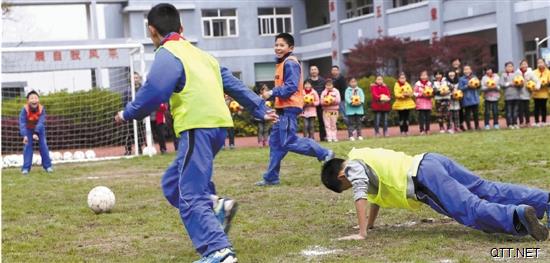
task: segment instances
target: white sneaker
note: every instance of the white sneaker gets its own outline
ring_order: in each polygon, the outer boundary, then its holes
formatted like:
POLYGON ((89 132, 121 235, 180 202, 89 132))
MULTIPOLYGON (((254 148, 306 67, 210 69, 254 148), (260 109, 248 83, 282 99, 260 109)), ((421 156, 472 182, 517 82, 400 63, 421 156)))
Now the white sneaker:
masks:
POLYGON ((355 138, 354 137, 350 137, 349 140, 350 141, 355 141, 355 138))
POLYGON ((447 131, 449 134, 454 134, 454 130, 450 129, 447 131))
POLYGON ((358 140, 362 141, 364 138, 362 136, 358 136, 358 140))
POLYGON ((441 134, 445 133, 445 130, 440 130, 439 134, 440 133, 441 134))
POLYGON ((333 142, 338 142, 338 139, 334 139, 333 142))

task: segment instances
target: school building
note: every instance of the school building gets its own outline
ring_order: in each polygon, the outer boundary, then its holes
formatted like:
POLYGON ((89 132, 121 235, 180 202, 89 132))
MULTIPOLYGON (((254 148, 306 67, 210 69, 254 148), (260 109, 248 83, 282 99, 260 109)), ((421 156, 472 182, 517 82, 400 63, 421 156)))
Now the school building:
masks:
MULTIPOLYGON (((180 12, 186 39, 217 57, 222 65, 229 68, 248 85, 272 81, 275 61, 273 52, 274 36, 282 31, 292 33, 296 40, 296 52, 303 61, 305 66, 312 64, 318 65, 324 75, 329 72, 331 65, 335 64, 345 68, 344 59, 358 41, 385 36, 393 36, 406 39, 427 41, 444 36, 468 35, 482 37, 490 42, 491 53, 501 69, 503 63, 510 60, 516 62, 525 57, 533 64, 536 56, 536 37, 543 39, 550 35, 550 0, 498 1, 434 0, 248 0, 231 1, 210 0, 170 1, 180 12)), ((103 8, 105 19, 105 38, 109 40, 120 39, 137 41, 146 45, 146 59, 148 64, 154 59, 153 48, 147 34, 147 13, 151 6, 164 1, 136 0, 19 0, 13 2, 17 5, 50 4, 84 4, 87 8, 90 39, 97 39, 97 8, 103 8)))

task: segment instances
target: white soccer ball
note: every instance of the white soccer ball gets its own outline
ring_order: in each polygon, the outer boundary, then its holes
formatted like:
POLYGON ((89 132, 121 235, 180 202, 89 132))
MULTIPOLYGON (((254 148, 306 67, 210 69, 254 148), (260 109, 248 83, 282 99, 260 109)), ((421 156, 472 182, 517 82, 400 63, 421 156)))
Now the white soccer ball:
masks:
POLYGON ((149 147, 145 147, 143 150, 143 155, 147 155, 149 156, 156 155, 157 153, 156 148, 153 146, 149 147))
POLYGON ((33 154, 32 160, 32 164, 35 165, 41 165, 41 155, 37 154, 33 154))
POLYGON ((16 155, 14 159, 14 166, 18 167, 23 166, 24 160, 23 155, 16 155))
POLYGON ((97 186, 90 191, 87 199, 88 207, 97 214, 111 211, 115 204, 115 196, 113 192, 108 188, 104 186, 97 186))
POLYGON ((10 167, 11 165, 10 155, 6 156, 4 156, 2 161, 3 163, 3 167, 6 168, 10 167))
POLYGON ((80 151, 75 151, 73 155, 73 158, 76 160, 82 160, 86 157, 85 156, 84 152, 80 151))
POLYGON ((72 153, 67 151, 68 152, 64 152, 63 156, 63 160, 71 160, 73 158, 73 154, 72 153))
POLYGON ((55 161, 57 161, 62 160, 63 156, 60 152, 54 152, 50 154, 51 159, 55 161))
POLYGON ((92 150, 87 150, 85 153, 86 160, 87 159, 92 159, 96 158, 96 155, 94 151, 92 150))

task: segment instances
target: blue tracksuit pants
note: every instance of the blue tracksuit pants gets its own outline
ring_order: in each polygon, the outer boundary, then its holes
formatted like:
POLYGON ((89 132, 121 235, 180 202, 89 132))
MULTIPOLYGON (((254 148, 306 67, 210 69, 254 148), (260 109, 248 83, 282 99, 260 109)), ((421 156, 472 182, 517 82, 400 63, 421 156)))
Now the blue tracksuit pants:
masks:
MULTIPOLYGON (((24 158, 24 162, 21 170, 26 170, 30 171, 32 166, 33 151, 33 147, 34 141, 33 137, 34 129, 26 129, 26 135, 29 141, 24 145, 23 154, 24 158)), ((42 165, 44 169, 51 168, 52 164, 49 154, 49 151, 46 139, 46 135, 44 131, 40 131, 38 134, 39 138, 38 142, 39 146, 39 150, 41 157, 42 161, 42 165)))
POLYGON ((211 180, 213 172, 213 160, 224 144, 226 133, 226 128, 212 128, 210 129, 196 129, 185 131, 180 134, 178 149, 176 158, 166 171, 161 182, 163 193, 171 205, 179 209, 181 218, 197 252, 204 256, 221 249, 232 247, 213 210, 213 205, 210 195, 215 193, 214 185, 211 180))
POLYGON ((463 225, 490 233, 504 233, 516 235, 522 235, 527 233, 518 233, 515 229, 513 219, 516 208, 521 204, 530 205, 536 209, 538 217, 542 219, 546 210, 549 199, 549 192, 523 186, 489 181, 479 177, 454 161, 442 155, 429 153, 425 156, 420 165, 415 182, 416 193, 419 200, 427 204, 438 212, 454 219, 463 225))
POLYGON ((315 157, 321 161, 329 154, 328 150, 322 147, 316 142, 309 138, 302 138, 297 136, 297 113, 286 111, 279 112, 279 121, 274 124, 269 139, 270 152, 269 165, 267 170, 263 177, 266 182, 279 182, 280 163, 289 151, 299 154, 315 157))

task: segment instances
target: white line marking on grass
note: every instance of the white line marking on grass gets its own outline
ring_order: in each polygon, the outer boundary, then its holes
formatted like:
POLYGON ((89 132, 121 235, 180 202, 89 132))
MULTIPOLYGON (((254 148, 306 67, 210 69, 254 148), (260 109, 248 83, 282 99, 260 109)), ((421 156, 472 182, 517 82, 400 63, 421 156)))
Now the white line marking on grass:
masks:
POLYGON ((344 250, 340 249, 329 249, 319 246, 315 246, 301 251, 300 253, 302 256, 309 257, 321 256, 338 253, 344 250))
POLYGON ((99 177, 95 176, 89 176, 91 177, 87 177, 87 179, 93 179, 91 180, 95 179, 99 179, 99 177))

